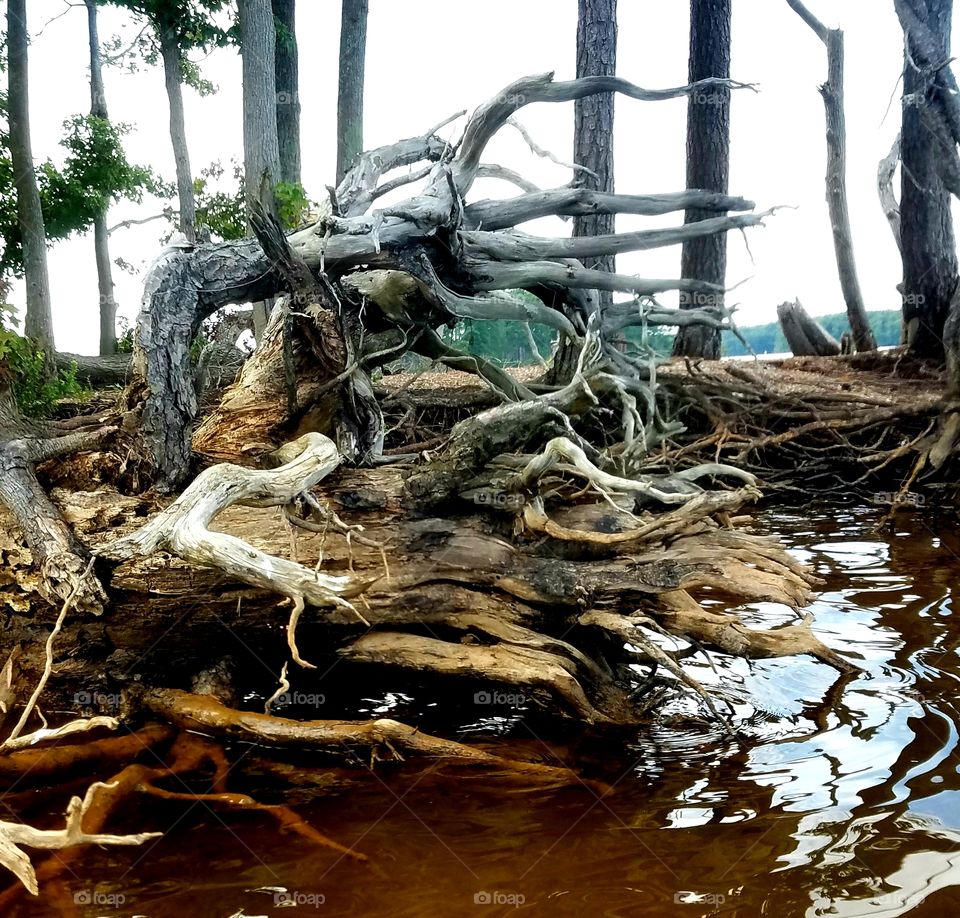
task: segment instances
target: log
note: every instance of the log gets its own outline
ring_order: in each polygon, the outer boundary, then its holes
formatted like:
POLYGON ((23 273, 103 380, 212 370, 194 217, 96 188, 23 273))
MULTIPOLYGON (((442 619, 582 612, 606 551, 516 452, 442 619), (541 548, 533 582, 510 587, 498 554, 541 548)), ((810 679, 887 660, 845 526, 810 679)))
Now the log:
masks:
POLYGON ((56 352, 56 366, 60 371, 75 372, 77 380, 93 387, 116 386, 124 386, 131 380, 132 356, 128 354, 119 354, 96 357, 65 352, 56 352))
POLYGON ((792 353, 797 356, 833 356, 841 353, 840 343, 806 312, 799 301, 781 303, 777 308, 778 319, 792 353))

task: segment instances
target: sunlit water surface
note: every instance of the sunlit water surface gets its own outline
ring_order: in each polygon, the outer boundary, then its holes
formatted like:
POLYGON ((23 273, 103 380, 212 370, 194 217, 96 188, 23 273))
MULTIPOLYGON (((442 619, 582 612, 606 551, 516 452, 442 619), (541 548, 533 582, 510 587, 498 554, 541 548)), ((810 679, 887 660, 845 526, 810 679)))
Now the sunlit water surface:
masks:
MULTIPOLYGON (((326 768, 304 769, 293 801, 301 814, 324 833, 370 857, 366 865, 278 830, 269 818, 183 806, 167 812, 172 827, 160 841, 140 849, 92 850, 74 862, 57 897, 17 906, 16 916, 69 914, 142 916, 377 915, 597 915, 939 916, 960 913, 960 780, 957 753, 960 623, 953 618, 953 590, 960 568, 960 539, 951 525, 938 526, 928 511, 901 515, 894 532, 874 533, 877 511, 838 508, 816 511, 768 511, 756 519, 759 530, 780 533, 827 583, 812 609, 821 639, 864 668, 855 678, 839 682, 833 669, 808 659, 698 664, 697 677, 721 689, 737 730, 730 736, 706 718, 675 716, 616 739, 572 733, 545 743, 522 717, 478 719, 470 698, 457 708, 461 721, 440 732, 476 740, 506 733, 528 753, 561 758, 613 787, 605 796, 592 786, 545 790, 506 778, 464 776, 424 763, 338 771, 331 783, 316 787, 326 768)), ((381 696, 370 700, 362 717, 378 710, 441 729, 415 697, 381 696)), ((786 609, 762 603, 745 610, 751 625, 775 625, 796 619, 786 609)), ((256 760, 252 747, 236 747, 234 757, 256 760)), ((690 704, 673 707, 674 714, 697 713, 690 704)))

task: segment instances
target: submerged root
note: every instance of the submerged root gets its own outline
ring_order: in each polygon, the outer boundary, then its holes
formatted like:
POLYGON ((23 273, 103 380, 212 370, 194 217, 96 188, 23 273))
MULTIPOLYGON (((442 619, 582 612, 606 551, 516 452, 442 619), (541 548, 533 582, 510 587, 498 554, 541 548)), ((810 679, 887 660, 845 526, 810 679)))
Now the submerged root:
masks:
POLYGON ((455 760, 557 783, 580 783, 579 776, 565 768, 513 760, 456 742, 435 737, 396 721, 383 718, 367 721, 342 721, 324 720, 298 721, 266 714, 231 709, 209 696, 200 696, 172 689, 154 689, 144 693, 143 702, 151 711, 183 729, 204 731, 220 735, 278 745, 311 748, 367 748, 379 759, 382 751, 386 751, 388 759, 402 759, 402 753, 455 760))

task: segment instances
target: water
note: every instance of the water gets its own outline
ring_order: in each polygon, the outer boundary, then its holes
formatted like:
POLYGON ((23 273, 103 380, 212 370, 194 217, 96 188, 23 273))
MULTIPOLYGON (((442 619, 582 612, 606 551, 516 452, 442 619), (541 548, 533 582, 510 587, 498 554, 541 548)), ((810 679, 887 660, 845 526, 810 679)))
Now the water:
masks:
MULTIPOLYGON (((953 586, 960 571, 960 537, 947 526, 937 529, 929 511, 901 515, 895 533, 873 534, 876 510, 767 511, 757 521, 764 531, 779 532, 827 581, 813 608, 820 637, 864 668, 856 677, 838 682, 835 671, 812 660, 718 661, 717 671, 701 665, 697 677, 722 688, 738 728, 732 737, 682 703, 670 717, 620 738, 568 730, 545 741, 540 727, 515 719, 494 722, 528 752, 559 757, 612 787, 604 796, 594 785, 543 790, 504 777, 477 778, 426 763, 336 771, 303 755, 292 803, 316 828, 371 858, 366 865, 279 831, 269 817, 170 804, 130 814, 128 830, 148 817, 169 828, 163 839, 142 849, 86 850, 43 901, 15 907, 16 916, 62 915, 76 898, 81 916, 375 915, 379 916, 492 915, 691 916, 940 916, 960 912, 960 779, 957 754, 960 624, 953 619, 953 586), (297 902, 298 912, 280 911, 285 902, 297 902)), ((760 603, 747 609, 751 623, 773 625, 790 619, 785 609, 760 603)), ((414 715, 416 697, 376 698, 368 707, 414 715)), ((486 726, 464 707, 460 727, 475 740, 486 726)), ((230 751, 248 767, 257 751, 248 745, 230 751)), ((264 778, 262 794, 277 793, 264 778)))

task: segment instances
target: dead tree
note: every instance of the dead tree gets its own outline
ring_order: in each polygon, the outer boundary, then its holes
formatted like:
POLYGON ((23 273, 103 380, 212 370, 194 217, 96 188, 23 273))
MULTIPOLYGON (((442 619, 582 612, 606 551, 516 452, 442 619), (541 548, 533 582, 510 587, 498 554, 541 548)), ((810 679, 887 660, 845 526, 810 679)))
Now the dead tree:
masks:
POLYGON ((908 349, 917 356, 940 359, 945 355, 943 332, 958 279, 956 246, 949 195, 960 193, 960 169, 957 162, 956 143, 960 135, 960 109, 957 98, 957 85, 949 66, 952 0, 896 0, 896 8, 905 37, 903 116, 901 139, 902 180, 901 203, 901 235, 904 273, 902 290, 904 320, 908 349))
POLYGON ((901 140, 902 180, 900 231, 904 270, 903 307, 906 344, 916 356, 945 358, 949 383, 940 434, 928 457, 933 466, 939 468, 952 455, 960 438, 960 280, 949 195, 960 196, 960 89, 949 65, 952 0, 894 0, 905 38, 903 121, 901 140))
POLYGON ((856 351, 876 350, 876 343, 867 317, 856 269, 849 218, 846 187, 846 132, 844 102, 844 39, 842 30, 828 28, 810 12, 800 0, 787 0, 788 4, 810 28, 826 47, 828 77, 820 89, 826 113, 827 163, 826 181, 827 197, 839 277, 856 351))
MULTIPOLYGON (((335 190, 336 208, 287 238, 283 247, 324 279, 317 294, 318 313, 341 328, 325 328, 322 348, 342 354, 341 360, 317 360, 331 376, 314 380, 335 392, 341 372, 355 383, 364 372, 407 351, 435 351, 435 329, 462 319, 527 321, 545 324, 581 340, 592 320, 596 325, 604 353, 626 394, 650 404, 649 366, 609 346, 607 326, 641 325, 651 310, 642 303, 621 305, 607 316, 598 316, 597 290, 629 293, 641 300, 669 290, 718 294, 717 285, 694 279, 645 279, 585 269, 577 259, 681 243, 760 223, 761 215, 720 217, 673 229, 565 239, 543 239, 521 235, 515 227, 539 216, 614 213, 661 214, 693 206, 714 212, 750 210, 751 202, 696 190, 674 195, 619 195, 574 188, 527 192, 505 201, 470 201, 468 197, 490 138, 523 106, 539 101, 560 102, 611 90, 639 100, 667 99, 734 85, 717 79, 668 90, 645 90, 617 77, 594 77, 558 83, 548 74, 520 79, 472 114, 456 147, 429 133, 366 153, 335 190), (377 209, 374 204, 385 188, 429 172, 429 182, 423 193, 388 208, 377 209), (528 289, 542 299, 539 306, 515 300, 506 290, 528 289), (380 184, 385 172, 422 163, 424 168, 380 184)), ((189 347, 201 321, 226 304, 266 298, 290 289, 279 261, 268 258, 256 240, 172 248, 164 252, 149 272, 136 337, 132 403, 142 404, 141 443, 161 488, 173 488, 187 476, 190 458, 190 430, 197 404, 189 379, 189 347)), ((376 412, 353 421, 366 443, 376 442, 376 412)), ((230 420, 233 440, 248 436, 243 425, 257 421, 248 415, 230 420)), ((286 418, 287 429, 294 430, 311 405, 298 400, 296 416, 286 418)), ((486 362, 474 359, 478 374, 497 387, 486 362)), ((292 317, 295 329, 305 321, 303 314, 292 317)))
POLYGON ((693 645, 753 658, 807 653, 843 672, 851 666, 816 639, 808 618, 772 631, 747 628, 734 611, 701 608, 697 596, 805 605, 816 579, 774 540, 736 530, 736 514, 759 496, 754 475, 712 460, 658 474, 641 472, 640 463, 680 429, 662 397, 656 365, 620 351, 614 338, 630 326, 725 324, 715 310, 665 310, 652 298, 662 290, 716 290, 702 281, 639 278, 583 268, 578 259, 669 245, 760 223, 761 214, 719 216, 671 228, 568 238, 522 234, 516 227, 543 214, 680 212, 694 205, 723 213, 750 210, 750 201, 697 191, 660 195, 621 195, 570 187, 521 193, 506 201, 469 200, 489 140, 522 105, 611 91, 642 100, 671 98, 713 87, 715 82, 652 92, 611 76, 556 83, 549 74, 521 79, 476 110, 453 146, 428 133, 363 155, 336 190, 336 208, 289 236, 263 207, 251 214, 257 240, 168 248, 149 271, 137 333, 129 414, 117 425, 135 436, 123 449, 128 467, 139 448, 161 487, 172 488, 188 476, 195 454, 224 461, 203 470, 173 502, 106 490, 60 491, 48 502, 32 474, 33 463, 114 432, 95 430, 57 439, 49 431, 26 431, 12 413, 4 428, 0 496, 7 509, 0 532, 23 531, 52 599, 84 588, 94 595, 69 618, 62 609, 52 634, 69 666, 53 671, 31 634, 52 615, 51 602, 35 596, 36 572, 29 559, 13 553, 3 595, 14 608, 3 641, 25 644, 20 670, 61 693, 108 678, 113 691, 135 691, 134 705, 191 728, 291 742, 404 750, 499 765, 505 760, 386 721, 360 723, 334 719, 298 724, 269 710, 288 687, 334 659, 404 678, 516 686, 538 708, 594 724, 634 724, 669 691, 687 691, 717 715, 711 696, 682 668, 683 651, 666 650, 653 638, 665 632, 693 645), (457 422, 434 450, 385 462, 383 415, 370 373, 408 350, 473 371, 490 390, 492 405, 457 422), (581 341, 579 364, 569 384, 536 393, 495 366, 449 347, 439 329, 462 318, 540 322, 581 341), (242 375, 190 440, 196 398, 189 372, 189 348, 200 322, 223 304, 284 293, 242 375), (184 692, 211 670, 210 653, 227 618, 241 648, 257 648, 258 666, 242 662, 216 683, 235 695, 262 694, 265 713, 240 712, 184 692), (372 208, 383 189, 423 173, 428 166, 426 190, 389 209, 372 208), (635 295, 601 314, 598 289, 635 295), (171 634, 170 615, 188 595, 196 605, 171 634), (509 293, 518 287, 541 295, 535 303, 509 293), (111 601, 101 617, 93 600, 105 592, 111 601), (650 679, 638 685, 635 666, 647 667, 650 679), (385 173, 406 166, 401 181, 385 173))

